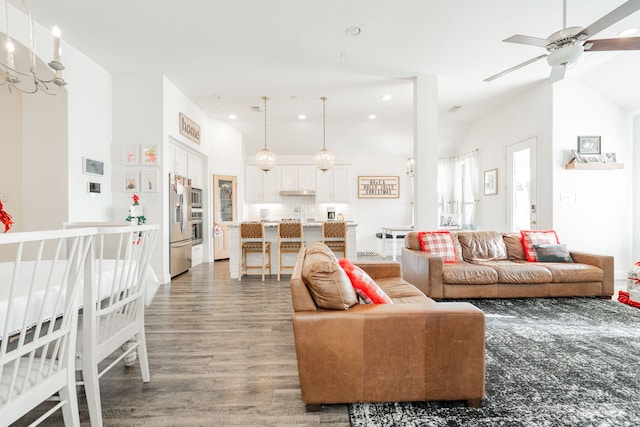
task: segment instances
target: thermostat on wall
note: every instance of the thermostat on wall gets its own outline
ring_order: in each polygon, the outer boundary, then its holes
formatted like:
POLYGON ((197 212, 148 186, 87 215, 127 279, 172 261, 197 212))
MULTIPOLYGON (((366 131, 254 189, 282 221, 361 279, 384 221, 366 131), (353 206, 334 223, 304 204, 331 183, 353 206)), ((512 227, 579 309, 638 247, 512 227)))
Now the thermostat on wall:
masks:
POLYGON ((101 184, 96 182, 88 182, 88 192, 91 193, 101 193, 101 184))

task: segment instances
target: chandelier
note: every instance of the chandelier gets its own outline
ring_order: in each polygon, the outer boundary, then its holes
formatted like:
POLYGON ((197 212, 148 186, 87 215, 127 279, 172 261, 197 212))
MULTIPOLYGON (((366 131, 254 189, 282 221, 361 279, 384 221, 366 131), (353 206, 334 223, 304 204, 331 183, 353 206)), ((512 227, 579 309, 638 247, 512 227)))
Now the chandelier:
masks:
POLYGON ((0 86, 6 85, 11 93, 14 89, 24 93, 35 93, 39 91, 52 95, 56 93, 52 91, 51 82, 61 88, 67 84, 62 77, 62 72, 65 68, 61 62, 60 35, 60 30, 57 26, 53 28, 52 32, 53 36, 53 60, 48 63, 49 67, 55 71, 54 77, 48 80, 37 76, 36 69, 35 37, 33 20, 28 6, 25 0, 21 0, 27 16, 29 24, 29 70, 20 70, 16 67, 14 58, 15 46, 10 35, 8 0, 5 0, 5 11, 6 33, 4 46, 6 63, 0 57, 0 69, 4 72, 5 76, 4 80, 0 82, 0 86))
POLYGON ((255 155, 255 159, 257 166, 265 172, 267 172, 275 166, 276 160, 276 155, 271 151, 267 147, 267 100, 270 99, 266 96, 261 97, 264 101, 264 117, 265 115, 264 124, 265 129, 264 136, 265 140, 263 149, 255 155))
POLYGON ((327 97, 321 97, 323 104, 323 148, 314 155, 314 162, 318 169, 324 172, 328 170, 334 165, 335 161, 335 155, 326 149, 326 103, 327 97))

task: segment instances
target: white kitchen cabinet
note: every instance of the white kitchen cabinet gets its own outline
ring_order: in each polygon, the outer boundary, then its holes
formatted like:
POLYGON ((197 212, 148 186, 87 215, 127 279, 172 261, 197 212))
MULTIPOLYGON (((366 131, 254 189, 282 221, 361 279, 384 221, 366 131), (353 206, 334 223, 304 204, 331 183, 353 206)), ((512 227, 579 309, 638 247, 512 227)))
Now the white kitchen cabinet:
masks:
POLYGON ((187 151, 179 147, 175 146, 174 171, 177 175, 186 176, 188 177, 188 155, 187 151))
POLYGON ((283 191, 308 190, 314 190, 316 186, 316 170, 315 166, 307 166, 292 165, 288 166, 280 166, 280 172, 281 178, 280 189, 283 191))
POLYGON ((256 166, 247 166, 245 169, 245 201, 251 203, 278 203, 281 201, 279 193, 280 185, 280 172, 278 166, 266 173, 256 166))
POLYGON ((186 176, 192 180, 192 187, 203 188, 204 181, 203 180, 203 161, 202 157, 192 153, 188 153, 188 171, 186 176))
POLYGON ((349 202, 349 190, 350 186, 349 177, 349 170, 348 166, 336 166, 325 172, 318 170, 316 172, 316 202, 349 202))

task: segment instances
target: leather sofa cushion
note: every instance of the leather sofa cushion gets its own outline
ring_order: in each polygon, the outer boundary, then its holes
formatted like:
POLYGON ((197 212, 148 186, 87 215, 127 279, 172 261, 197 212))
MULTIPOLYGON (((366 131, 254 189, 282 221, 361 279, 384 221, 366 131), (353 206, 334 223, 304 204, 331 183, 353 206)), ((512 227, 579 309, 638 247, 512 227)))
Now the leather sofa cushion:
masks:
POLYGON ((462 248, 463 257, 465 261, 469 262, 486 261, 495 261, 508 259, 506 245, 502 237, 502 233, 489 231, 475 231, 473 232, 462 232, 458 233, 458 239, 462 248))
POLYGON ((335 257, 330 249, 326 248, 326 252, 320 245, 325 246, 317 243, 307 250, 302 269, 302 277, 308 288, 317 306, 326 309, 332 309, 345 310, 357 303, 358 299, 355 291, 347 275, 339 265, 335 257))
POLYGON ((503 233, 503 239, 505 243, 509 260, 525 260, 526 256, 523 247, 521 234, 517 233, 503 233))
POLYGON ((552 275, 552 283, 600 282, 604 279, 604 274, 601 269, 591 265, 571 263, 553 263, 546 262, 542 266, 550 271, 552 275))
POLYGON ((445 264, 443 268, 443 273, 442 278, 443 284, 477 285, 498 284, 498 275, 496 271, 489 266, 479 265, 462 262, 455 264, 445 264))
POLYGON ((498 283, 505 284, 541 284, 552 282, 552 275, 549 269, 534 263, 520 263, 508 261, 484 263, 482 264, 495 270, 498 275, 498 283))
POLYGON ((422 303, 429 302, 436 302, 429 298, 415 286, 398 277, 388 277, 386 278, 381 278, 376 280, 376 282, 395 303, 418 302, 422 303))

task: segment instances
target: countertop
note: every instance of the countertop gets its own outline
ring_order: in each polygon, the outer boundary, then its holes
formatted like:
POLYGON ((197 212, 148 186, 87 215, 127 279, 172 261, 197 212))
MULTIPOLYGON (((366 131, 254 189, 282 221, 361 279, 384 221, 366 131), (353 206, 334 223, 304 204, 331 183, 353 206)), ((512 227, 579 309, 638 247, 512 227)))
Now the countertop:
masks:
MULTIPOLYGON (((303 227, 318 228, 322 227, 323 222, 335 222, 333 221, 307 221, 303 223, 303 227)), ((266 229, 267 228, 276 228, 281 221, 262 221, 266 229)), ((348 227, 357 226, 356 222, 350 221, 346 221, 348 227)), ((229 225, 229 228, 238 228, 238 224, 229 225)))

